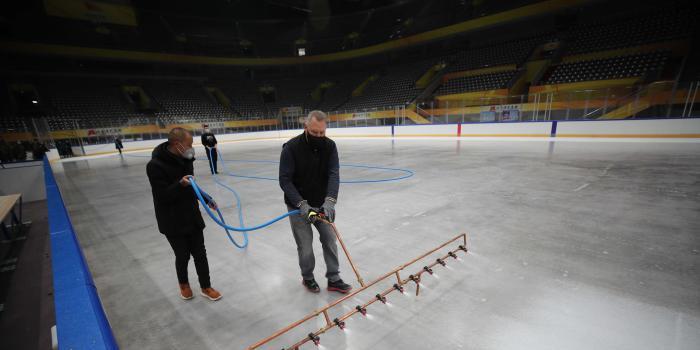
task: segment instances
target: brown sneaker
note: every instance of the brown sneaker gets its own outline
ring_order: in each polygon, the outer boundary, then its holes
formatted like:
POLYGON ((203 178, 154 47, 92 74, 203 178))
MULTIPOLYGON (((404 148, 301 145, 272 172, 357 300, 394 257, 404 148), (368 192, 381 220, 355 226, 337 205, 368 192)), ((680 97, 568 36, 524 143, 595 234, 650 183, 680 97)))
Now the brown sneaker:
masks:
POLYGON ((212 288, 205 288, 201 289, 201 295, 207 298, 212 301, 216 301, 222 298, 222 294, 216 290, 212 288))
POLYGON ((193 298, 193 292, 190 287, 189 284, 179 284, 180 288, 180 295, 183 300, 189 300, 193 298))

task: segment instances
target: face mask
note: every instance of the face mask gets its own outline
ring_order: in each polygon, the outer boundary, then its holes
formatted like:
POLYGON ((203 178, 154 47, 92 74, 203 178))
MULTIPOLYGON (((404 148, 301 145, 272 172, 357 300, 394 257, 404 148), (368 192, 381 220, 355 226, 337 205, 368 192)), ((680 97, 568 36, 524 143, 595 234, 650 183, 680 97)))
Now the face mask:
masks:
POLYGON ((307 132, 306 134, 309 145, 313 148, 318 149, 322 148, 325 144, 325 135, 324 137, 320 137, 314 136, 310 134, 307 132))
POLYGON ((206 133, 210 133, 210 129, 205 129, 204 132, 206 133))
POLYGON ((181 156, 186 159, 190 160, 194 158, 195 154, 195 152, 194 148, 183 149, 185 148, 182 145, 178 144, 176 145, 181 154, 181 156))

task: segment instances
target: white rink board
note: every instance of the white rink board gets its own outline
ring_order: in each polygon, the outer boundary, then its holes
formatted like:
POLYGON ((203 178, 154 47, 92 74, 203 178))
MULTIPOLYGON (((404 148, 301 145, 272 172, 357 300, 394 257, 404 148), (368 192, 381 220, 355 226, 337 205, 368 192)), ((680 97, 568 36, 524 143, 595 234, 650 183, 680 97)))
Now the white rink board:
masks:
POLYGON ((461 124, 461 136, 465 137, 474 136, 494 136, 499 137, 508 136, 531 137, 550 137, 552 122, 529 122, 511 123, 485 123, 479 124, 475 123, 465 124, 461 124))
POLYGON ((458 124, 446 124, 444 125, 419 125, 397 126, 394 127, 395 136, 457 136, 457 132, 458 124))
MULTIPOLYGON (((617 139, 633 138, 650 139, 683 138, 692 139, 700 137, 700 119, 659 119, 655 120, 579 121, 557 121, 556 138, 596 138, 617 139)), ((459 124, 425 125, 413 125, 393 126, 395 137, 456 137, 460 134, 462 138, 477 137, 509 138, 550 137, 553 121, 541 122, 483 123, 461 124, 461 134, 459 124)), ((220 143, 240 141, 248 141, 291 138, 301 133, 303 129, 267 131, 216 135, 220 143)), ((329 137, 392 137, 392 126, 373 126, 375 127, 330 128, 326 131, 329 137)), ((125 152, 150 150, 166 140, 164 139, 155 140, 124 142, 125 152)), ((86 155, 112 154, 116 151, 113 144, 84 146, 86 155)), ((195 137, 194 144, 201 145, 199 137, 195 137)))
POLYGON ((557 137, 600 137, 622 135, 638 135, 642 137, 663 137, 665 136, 700 135, 700 119, 657 119, 653 120, 631 120, 597 121, 559 121, 557 127, 557 137))

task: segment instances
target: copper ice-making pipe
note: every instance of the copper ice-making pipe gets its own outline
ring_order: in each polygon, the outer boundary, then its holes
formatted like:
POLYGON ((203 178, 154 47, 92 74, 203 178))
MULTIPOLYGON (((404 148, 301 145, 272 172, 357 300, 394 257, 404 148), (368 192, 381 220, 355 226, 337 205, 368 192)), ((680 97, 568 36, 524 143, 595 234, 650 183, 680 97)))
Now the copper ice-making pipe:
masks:
POLYGON ((330 225, 332 228, 350 264, 352 269, 356 276, 357 280, 361 287, 365 287, 364 282, 357 269, 349 253, 335 224, 331 222, 321 219, 324 222, 330 225))
MULTIPOLYGON (((461 238, 463 239, 464 244, 441 259, 446 259, 459 251, 468 251, 466 233, 462 233, 437 247, 408 262, 403 264, 366 285, 329 304, 322 308, 318 309, 299 320, 290 324, 266 338, 248 347, 248 350, 257 349, 309 320, 323 314, 326 321, 326 326, 314 333, 309 334, 317 336, 338 325, 331 322, 327 310, 347 300, 393 275, 397 277, 397 283, 400 287, 411 280, 402 280, 399 273, 403 269, 461 238)), ((289 349, 296 349, 307 342, 312 340, 308 337, 289 347, 289 349)), ((360 311, 355 309, 338 318, 341 322, 360 311)), ((379 294, 383 297, 397 289, 393 287, 379 294)), ((375 298, 363 305, 363 308, 379 300, 375 298)), ((420 276, 426 271, 422 270, 414 275, 420 280, 420 276)), ((438 263, 437 261, 427 266, 430 268, 435 267, 438 263)))
MULTIPOLYGON (((417 278, 414 280, 407 279, 401 280, 397 273, 397 277, 402 285, 412 281, 416 283, 416 295, 419 295, 420 281, 420 275, 427 271, 421 270, 422 271, 412 276, 417 278)), ((328 324, 315 332, 308 334, 317 337, 338 325, 326 323, 328 324)), ((288 348, 286 349, 297 350, 303 345, 312 340, 308 337, 301 340, 288 348)), ((466 249, 466 245, 464 245, 459 248, 451 251, 440 259, 444 260, 450 257, 457 258, 452 254, 462 251, 466 249), (465 246, 465 249, 461 248, 465 246)), ((337 319, 342 322, 351 317, 360 311, 358 309, 354 309, 337 319)), ((375 297, 368 302, 362 305, 357 305, 364 310, 368 306, 380 300, 375 297)), ((378 295, 384 297, 397 289, 393 286, 378 295)), ((427 266, 430 268, 434 267, 439 264, 437 261, 427 266)), ((327 315, 327 310, 322 312, 327 315)), ((410 265, 409 263, 404 265, 410 265)))

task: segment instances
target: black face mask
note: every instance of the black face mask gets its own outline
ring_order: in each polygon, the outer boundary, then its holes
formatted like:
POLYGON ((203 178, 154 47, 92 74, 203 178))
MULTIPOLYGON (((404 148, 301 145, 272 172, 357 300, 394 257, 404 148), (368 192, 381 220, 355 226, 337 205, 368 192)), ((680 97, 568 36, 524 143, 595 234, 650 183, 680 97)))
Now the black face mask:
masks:
POLYGON ((307 141, 312 148, 315 149, 321 149, 324 147, 325 143, 325 136, 323 137, 317 137, 312 135, 307 132, 306 133, 307 141))

